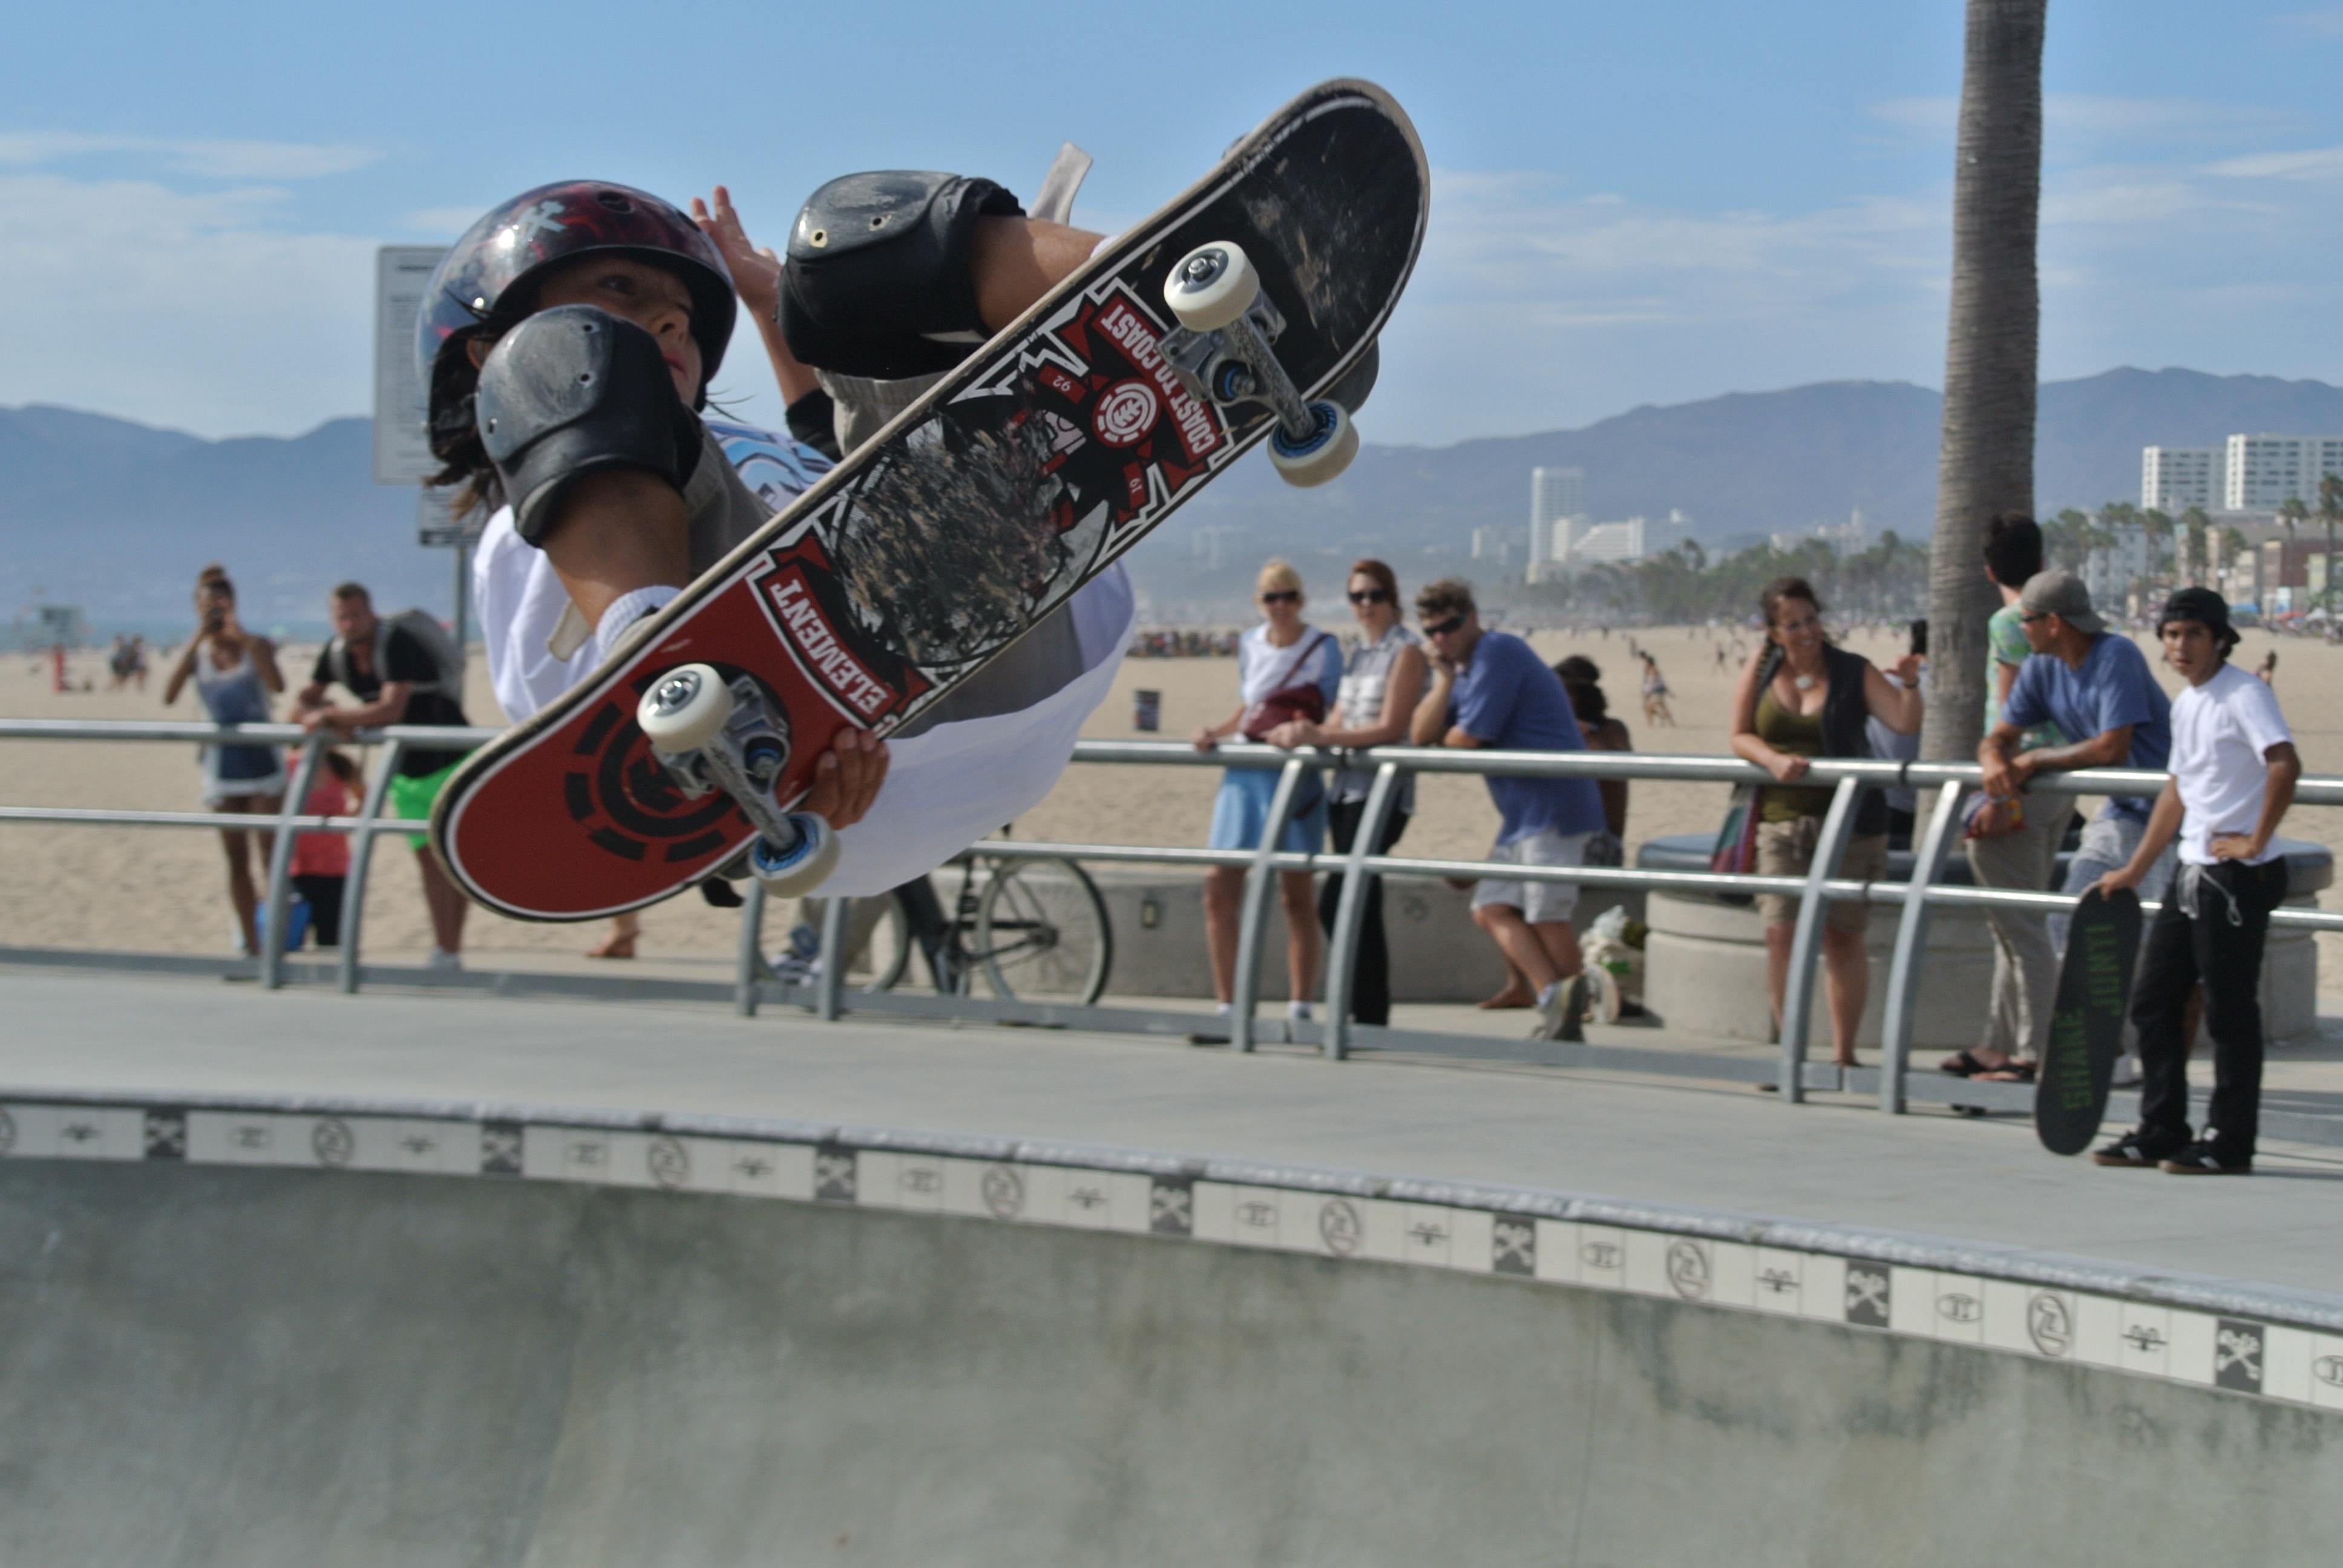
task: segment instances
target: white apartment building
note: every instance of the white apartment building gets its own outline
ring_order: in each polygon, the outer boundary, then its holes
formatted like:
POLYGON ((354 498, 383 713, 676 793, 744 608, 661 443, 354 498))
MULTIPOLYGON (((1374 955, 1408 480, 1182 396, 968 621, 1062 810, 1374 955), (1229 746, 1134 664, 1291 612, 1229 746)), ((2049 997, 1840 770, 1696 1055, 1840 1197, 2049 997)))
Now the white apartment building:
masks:
POLYGON ((2292 497, 2316 507, 2320 478, 2327 474, 2343 475, 2343 436, 2300 437, 2234 434, 2227 438, 2222 509, 2234 512, 2271 510, 2292 497))
POLYGON ((1582 567, 1602 562, 1631 562, 1643 559, 1646 554, 1647 520, 1641 516, 1620 521, 1595 523, 1585 528, 1571 543, 1568 558, 1573 567, 1582 567))
POLYGON ((2150 445, 2142 449, 2141 506, 2177 516, 2194 505, 2208 512, 2223 508, 2227 457, 2226 447, 2177 447, 2150 445))
POLYGON ((1564 560, 1578 528, 1584 522, 1584 494, 1585 475, 1581 467, 1534 467, 1529 539, 1529 559, 1533 562, 1564 560))

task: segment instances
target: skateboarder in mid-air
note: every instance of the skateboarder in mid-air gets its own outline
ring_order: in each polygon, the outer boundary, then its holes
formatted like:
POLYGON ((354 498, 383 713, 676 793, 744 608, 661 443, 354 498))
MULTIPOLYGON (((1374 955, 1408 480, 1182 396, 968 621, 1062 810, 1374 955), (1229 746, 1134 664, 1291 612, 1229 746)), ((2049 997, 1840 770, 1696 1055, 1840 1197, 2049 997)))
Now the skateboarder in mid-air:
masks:
MULTIPOLYGON (((948 370, 1088 260, 1101 236, 1031 217, 996 183, 944 175, 893 173, 846 176, 820 187, 798 216, 785 261, 750 246, 721 186, 697 223, 660 198, 612 183, 586 181, 538 187, 492 208, 457 243, 431 280, 418 328, 438 484, 461 486, 462 504, 493 511, 482 555, 514 561, 522 589, 482 594, 484 628, 500 699, 537 707, 591 672, 631 625, 655 611, 765 523, 803 484, 750 487, 753 460, 789 465, 786 439, 703 424, 708 390, 730 337, 738 301, 749 307, 772 355, 794 431, 821 446, 833 409, 805 367, 816 367, 841 389, 883 388, 948 370)), ((826 891, 875 893, 917 876, 1038 801, 1056 779, 1084 718, 1104 699, 1135 610, 1127 574, 1113 565, 890 743, 850 727, 821 760, 804 807, 840 829, 841 861, 826 891)), ((859 438, 877 427, 870 409, 839 407, 834 427, 859 438)))

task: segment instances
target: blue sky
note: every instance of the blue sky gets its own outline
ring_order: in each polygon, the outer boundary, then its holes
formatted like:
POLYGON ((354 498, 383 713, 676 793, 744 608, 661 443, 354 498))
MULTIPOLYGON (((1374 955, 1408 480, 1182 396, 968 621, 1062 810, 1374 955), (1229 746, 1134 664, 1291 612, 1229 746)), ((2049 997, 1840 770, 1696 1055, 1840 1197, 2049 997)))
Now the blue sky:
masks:
MULTIPOLYGON (((1328 75, 1371 76, 1410 107, 1436 170, 1431 234, 1417 280, 1387 337, 1383 385, 1361 427, 1369 440, 1433 442, 1577 425, 1635 406, 1836 378, 1940 378, 1958 1, 1509 5, 1265 4, 1244 7, 1233 50, 1184 64, 1164 54, 1163 5, 977 6, 880 0, 841 5, 575 4, 558 5, 86 5, 15 8, 0 63, 0 405, 55 402, 210 434, 291 433, 367 407, 373 247, 446 240, 493 200, 551 178, 597 174, 682 197, 729 182, 758 236, 776 244, 809 188, 852 167, 930 166, 990 174, 1028 195, 1063 137, 1098 157, 1075 217, 1105 227, 1142 216, 1292 90, 1328 75)), ((2141 0, 2052 0, 2043 252, 2045 376, 2085 376, 2122 363, 2337 379, 2343 212, 2343 7, 2141 0)), ((719 386, 755 416, 776 413, 750 339, 739 341, 719 386)))

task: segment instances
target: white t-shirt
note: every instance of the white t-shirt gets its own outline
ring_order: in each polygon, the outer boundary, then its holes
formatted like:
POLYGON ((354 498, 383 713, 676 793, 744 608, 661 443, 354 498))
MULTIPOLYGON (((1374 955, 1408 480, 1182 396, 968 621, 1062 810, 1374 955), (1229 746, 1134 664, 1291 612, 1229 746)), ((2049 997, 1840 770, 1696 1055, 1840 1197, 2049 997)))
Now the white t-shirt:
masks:
MULTIPOLYGON (((870 814, 839 834, 842 858, 822 893, 858 897, 879 893, 927 873, 977 839, 990 836, 1041 801, 1063 770, 1085 719, 1105 700, 1136 623, 1135 596, 1126 570, 1119 561, 1074 594, 1070 605, 1083 672, 1073 680, 1021 711, 936 725, 920 735, 890 740, 890 773, 870 814)), ((508 719, 522 721, 587 676, 632 622, 681 591, 672 587, 638 590, 615 604, 595 636, 564 660, 548 647, 570 601, 542 551, 518 539, 508 508, 492 516, 475 557, 473 582, 495 693, 508 719)), ((789 437, 710 423, 744 480, 768 503, 779 507, 827 467, 810 448, 800 449, 811 463, 785 463, 789 437)))
MULTIPOLYGON (((2178 852, 2184 863, 2213 864, 2210 841, 2213 835, 2252 834, 2259 821, 2268 779, 2267 749, 2292 739, 2270 686, 2247 671, 2227 662, 2208 681, 2184 690, 2172 703, 2170 767, 2185 811, 2178 852)), ((2279 852, 2274 844, 2254 864, 2278 859, 2279 852)))

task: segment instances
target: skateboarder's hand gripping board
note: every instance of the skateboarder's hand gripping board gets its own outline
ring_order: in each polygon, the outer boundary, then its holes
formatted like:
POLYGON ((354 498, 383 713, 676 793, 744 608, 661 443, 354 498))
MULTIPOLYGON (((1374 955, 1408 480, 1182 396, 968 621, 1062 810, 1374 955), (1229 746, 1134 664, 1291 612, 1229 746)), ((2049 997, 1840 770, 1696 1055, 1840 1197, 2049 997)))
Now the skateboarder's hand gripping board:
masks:
MULTIPOLYGON (((1243 139, 1197 186, 1091 256, 825 478, 662 608, 622 633, 590 677, 472 757, 437 798, 431 840, 449 871, 474 899, 523 919, 581 920, 645 906, 719 870, 748 872, 785 896, 818 888, 838 854, 827 814, 868 807, 882 769, 846 731, 891 734, 979 672, 1251 447, 1265 441, 1288 482, 1316 485, 1337 475, 1357 449, 1350 407, 1363 395, 1364 366, 1413 267, 1426 219, 1426 162, 1406 116, 1378 87, 1341 80, 1305 92, 1243 139)), ((791 248, 846 246, 858 236, 814 230, 802 216, 791 248)))

